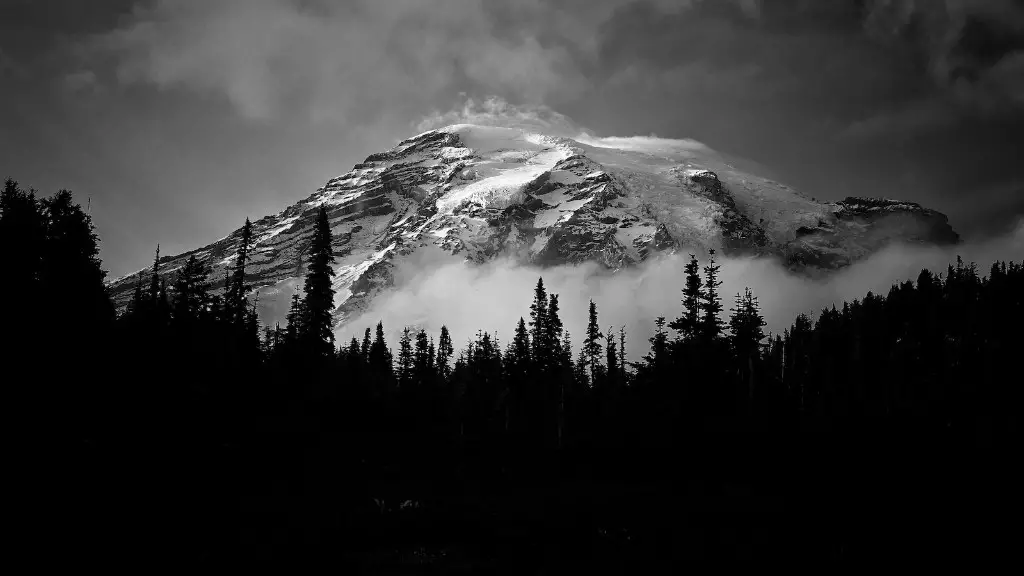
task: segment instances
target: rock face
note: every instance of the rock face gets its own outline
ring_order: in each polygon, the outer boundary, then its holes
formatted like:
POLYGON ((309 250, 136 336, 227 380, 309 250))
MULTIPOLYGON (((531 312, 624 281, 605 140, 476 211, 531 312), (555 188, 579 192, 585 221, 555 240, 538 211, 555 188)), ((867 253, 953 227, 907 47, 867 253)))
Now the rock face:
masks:
MULTIPOLYGON (((625 144, 612 148, 600 140, 596 145, 509 128, 455 125, 417 135, 384 152, 373 154, 305 199, 279 213, 253 222, 255 246, 248 279, 272 314, 279 316, 287 299, 273 297, 300 283, 317 208, 326 205, 334 235, 337 320, 340 324, 363 311, 377 294, 395 284, 395 265, 423 250, 436 250, 479 263, 503 254, 542 266, 594 261, 613 269, 634 265, 661 251, 713 248, 724 254, 749 254, 778 257, 794 270, 817 271, 840 268, 893 242, 955 243, 959 239, 943 215, 913 203, 853 197, 836 203, 820 203, 776 182, 740 171, 711 150, 666 144, 654 152, 625 144)), ((214 267, 211 278, 218 288, 240 242, 241 229, 214 243, 187 253, 161 258, 161 272, 171 276, 192 254, 214 267)), ((133 290, 135 274, 111 282, 110 289, 118 305, 126 304, 133 290)))

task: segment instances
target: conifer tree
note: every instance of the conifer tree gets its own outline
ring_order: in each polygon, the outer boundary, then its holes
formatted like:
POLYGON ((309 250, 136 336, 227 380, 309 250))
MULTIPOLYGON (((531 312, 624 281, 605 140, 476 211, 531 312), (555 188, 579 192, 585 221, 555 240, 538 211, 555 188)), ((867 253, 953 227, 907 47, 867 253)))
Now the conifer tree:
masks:
POLYGON ((606 356, 607 378, 610 384, 615 385, 619 382, 621 374, 620 375, 619 358, 613 328, 611 325, 605 334, 606 344, 606 356))
POLYGON ((364 335, 359 350, 361 356, 364 361, 368 361, 371 344, 371 330, 368 326, 365 330, 364 335))
POLYGON ((599 383, 599 375, 601 372, 601 355, 602 349, 601 340, 603 336, 599 330, 597 310, 596 305, 593 300, 590 300, 589 307, 589 319, 583 348, 585 351, 586 360, 590 373, 590 377, 592 385, 597 386, 599 383))
POLYGON ((386 343, 382 322, 378 322, 374 340, 370 348, 369 355, 369 363, 376 376, 380 378, 389 378, 393 374, 392 361, 392 354, 386 343))
POLYGON ((563 329, 563 324, 559 316, 559 302, 557 294, 550 294, 548 304, 547 318, 544 324, 544 337, 546 356, 542 358, 548 365, 547 367, 551 369, 561 365, 561 355, 558 350, 559 344, 562 338, 563 329))
POLYGON ((303 340, 313 354, 325 357, 332 356, 334 352, 333 314, 334 304, 334 291, 332 282, 334 271, 331 265, 334 261, 331 231, 326 207, 321 206, 318 211, 312 239, 309 250, 309 264, 303 287, 304 299, 303 340))
POLYGON ((292 296, 289 310, 286 316, 286 333, 285 340, 289 347, 293 348, 297 345, 301 331, 302 320, 304 316, 302 302, 298 293, 296 291, 292 296))
MULTIPOLYGON (((0 282, 0 294, 4 295, 4 302, 14 302, 14 294, 23 299, 34 299, 38 294, 39 284, 42 280, 43 252, 46 233, 46 221, 40 204, 33 191, 26 192, 21 189, 16 181, 7 178, 0 196, 0 246, 11 247, 4 257, 4 282, 0 282)), ((12 313, 16 319, 30 311, 19 306, 13 308, 12 313)))
POLYGON ((245 283, 245 274, 252 242, 252 228, 251 223, 247 217, 242 229, 240 242, 236 252, 236 258, 230 280, 226 280, 227 291, 225 299, 226 311, 230 320, 235 326, 240 327, 244 325, 247 308, 246 295, 248 287, 245 283))
POLYGON ((714 249, 709 249, 709 263, 704 269, 705 274, 703 298, 701 304, 700 332, 704 342, 713 342, 720 338, 723 328, 723 323, 719 315, 723 308, 718 290, 722 283, 718 278, 720 267, 716 262, 714 249))
POLYGON ((683 312, 678 318, 669 323, 669 327, 679 333, 680 338, 684 341, 692 341, 697 335, 700 322, 703 298, 704 294, 703 281, 700 275, 700 267, 695 255, 690 253, 690 260, 684 268, 685 276, 685 281, 682 300, 683 312))
POLYGON ((149 303, 153 310, 155 310, 159 298, 160 286, 159 264, 160 258, 160 245, 157 243, 151 275, 148 297, 149 303))
POLYGON ((523 370, 529 366, 531 356, 530 342, 529 337, 524 319, 520 316, 510 347, 509 361, 510 365, 514 366, 519 370, 523 370))
POLYGON ((665 317, 659 317, 655 320, 656 332, 649 339, 651 346, 650 352, 644 358, 647 366, 653 368, 657 371, 664 367, 668 359, 668 344, 667 335, 664 330, 665 326, 665 317))
POLYGON ((174 291, 173 310, 175 319, 180 322, 189 322, 197 320, 207 304, 208 298, 207 278, 210 271, 207 265, 197 260, 194 255, 191 255, 184 266, 179 270, 173 285, 174 291))
POLYGON ((765 337, 763 328, 766 324, 760 313, 756 298, 749 288, 745 288, 743 296, 737 293, 729 324, 733 346, 738 358, 745 362, 748 357, 758 351, 761 342, 765 337))
POLYGON ((449 363, 452 357, 454 350, 452 341, 448 330, 446 326, 442 324, 438 343, 436 364, 439 377, 444 381, 447 381, 451 375, 451 368, 449 363))
POLYGON ((396 371, 400 389, 407 390, 412 382, 414 358, 412 344, 411 331, 408 327, 404 327, 399 342, 399 353, 397 358, 396 371))
POLYGON ((619 356, 619 366, 621 374, 622 382, 625 383, 627 374, 626 341, 625 324, 619 328, 619 346, 618 350, 619 356))
POLYGON ((532 349, 532 356, 538 367, 543 368, 542 364, 545 357, 547 343, 547 333, 546 324, 548 317, 548 297, 543 283, 543 279, 539 278, 534 291, 534 299, 530 309, 530 333, 532 349))

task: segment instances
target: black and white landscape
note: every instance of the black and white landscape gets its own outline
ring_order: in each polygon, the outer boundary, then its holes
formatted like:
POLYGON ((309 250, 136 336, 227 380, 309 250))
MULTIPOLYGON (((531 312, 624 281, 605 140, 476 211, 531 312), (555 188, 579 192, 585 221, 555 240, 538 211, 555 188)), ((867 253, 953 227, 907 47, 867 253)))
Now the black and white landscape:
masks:
POLYGON ((836 571, 1002 565, 1018 550, 1021 349, 1024 343, 1024 8, 1016 0, 676 0, 95 0, 0 0, 0 234, 6 326, 0 346, 11 420, 17 543, 39 567, 424 574, 675 573, 736 568, 836 571))

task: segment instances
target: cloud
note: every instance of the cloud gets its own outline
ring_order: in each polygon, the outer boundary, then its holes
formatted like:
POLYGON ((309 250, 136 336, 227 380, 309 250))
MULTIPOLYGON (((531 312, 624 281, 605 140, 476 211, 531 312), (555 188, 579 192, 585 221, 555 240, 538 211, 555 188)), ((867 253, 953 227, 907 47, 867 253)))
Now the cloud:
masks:
POLYGON ((451 97, 454 84, 488 93, 500 93, 521 102, 537 103, 552 96, 576 96, 588 86, 564 44, 543 41, 527 26, 500 30, 483 1, 452 2, 441 0, 328 2, 324 0, 158 0, 150 5, 137 5, 122 26, 93 40, 93 49, 115 59, 118 78, 125 83, 146 83, 162 88, 179 88, 225 98, 247 119, 268 120, 295 109, 309 113, 314 120, 359 120, 368 115, 395 114, 451 97))
POLYGON ((474 124, 478 125, 533 129, 542 131, 548 134, 570 136, 579 132, 579 128, 572 120, 544 105, 514 105, 499 96, 491 95, 480 101, 468 96, 462 105, 443 113, 438 111, 429 114, 415 124, 415 129, 421 132, 453 124, 474 124))
POLYGON ((957 111, 951 108, 948 103, 940 98, 907 104, 894 110, 883 111, 864 119, 856 120, 838 133, 838 138, 867 139, 886 137, 913 136, 941 131, 954 125, 957 120, 957 111))
MULTIPOLYGON (((393 290, 378 297, 371 309, 342 328, 337 335, 342 343, 354 336, 361 339, 363 329, 382 321, 393 344, 404 325, 422 328, 436 336, 442 324, 446 324, 459 345, 481 330, 497 332, 502 341, 507 343, 520 316, 528 317, 534 284, 542 276, 549 293, 559 293, 563 320, 578 348, 585 326, 589 299, 597 303, 601 328, 627 326, 630 357, 637 360, 648 348, 647 339, 653 332, 653 319, 662 315, 672 319, 679 314, 685 249, 680 254, 654 259, 639 266, 612 273, 594 264, 538 268, 502 258, 479 266, 443 258, 422 257, 413 262, 398 262, 396 271, 397 285, 393 290)), ((946 248, 912 245, 892 245, 845 269, 819 280, 793 274, 772 258, 726 258, 721 260, 722 294, 726 310, 731 307, 734 295, 751 286, 758 298, 769 329, 777 333, 789 327, 798 313, 814 314, 827 307, 862 298, 869 291, 885 294, 894 282, 915 279, 923 267, 939 273, 960 254, 966 262, 976 261, 984 272, 993 261, 1019 259, 1024 252, 1024 220, 1020 221, 1013 232, 996 239, 946 248)))
POLYGON ((95 74, 92 70, 80 70, 65 75, 63 79, 63 85, 66 90, 71 93, 77 95, 94 93, 102 89, 95 74))
POLYGON ((611 148, 641 152, 651 154, 668 154, 694 152, 711 152, 711 149, 704 144, 692 139, 679 139, 661 138, 656 135, 644 136, 618 137, 614 136, 606 137, 597 137, 584 132, 574 137, 578 142, 591 146, 605 148, 611 148))

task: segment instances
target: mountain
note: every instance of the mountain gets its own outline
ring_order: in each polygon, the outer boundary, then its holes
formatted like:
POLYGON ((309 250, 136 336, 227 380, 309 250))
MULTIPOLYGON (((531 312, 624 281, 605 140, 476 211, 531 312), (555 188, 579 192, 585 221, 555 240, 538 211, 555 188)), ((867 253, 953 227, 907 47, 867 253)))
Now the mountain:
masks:
MULTIPOLYGON (((384 152, 373 154, 305 199, 276 214, 253 222, 255 249, 247 280, 268 300, 285 307, 288 298, 272 298, 298 285, 304 273, 303 254, 308 248, 317 209, 324 204, 329 211, 336 255, 336 319, 340 324, 360 313, 377 294, 393 285, 395 265, 421 250, 439 250, 479 264, 503 253, 540 266, 593 261, 614 269, 640 263, 658 251, 713 248, 726 255, 752 254, 779 258, 793 270, 814 275, 846 266, 894 241, 946 244, 959 242, 945 215, 912 203, 885 199, 853 197, 834 203, 816 201, 780 183, 741 170, 721 155, 695 142, 649 138, 564 138, 518 129, 459 124, 419 134, 384 152)), ((192 255, 211 264, 217 288, 232 262, 241 236, 240 229, 207 246, 160 260, 161 273, 172 275, 192 255)), ((135 274, 110 282, 111 293, 120 307, 131 298, 135 274)))

